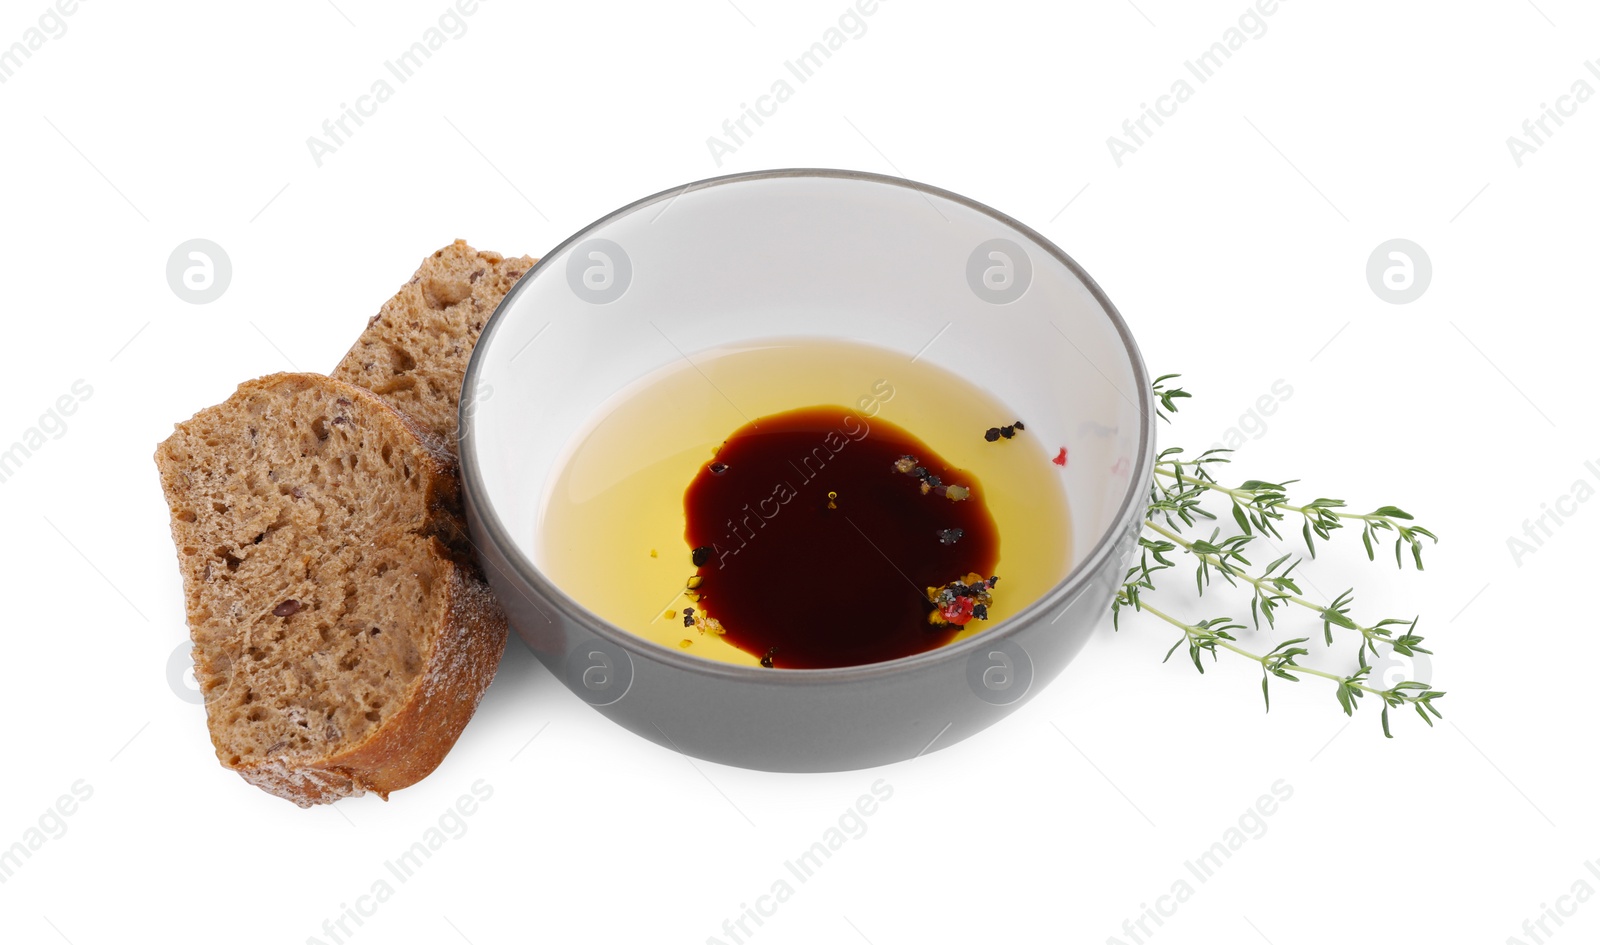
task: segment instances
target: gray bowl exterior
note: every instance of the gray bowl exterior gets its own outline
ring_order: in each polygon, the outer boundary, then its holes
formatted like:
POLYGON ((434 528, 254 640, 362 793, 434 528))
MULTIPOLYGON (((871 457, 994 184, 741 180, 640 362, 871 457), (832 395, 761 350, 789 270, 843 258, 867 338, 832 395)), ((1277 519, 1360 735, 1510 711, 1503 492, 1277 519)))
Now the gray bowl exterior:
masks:
MULTIPOLYGON (((1057 677, 1102 622, 1135 552, 1156 457, 1155 412, 1148 373, 1134 339, 1113 304, 1087 272, 1046 238, 1010 217, 956 194, 910 181, 859 172, 790 169, 714 178, 674 190, 690 190, 754 177, 808 175, 870 179, 911 187, 972 206, 1017 229, 1071 270, 1096 299, 1120 335, 1137 383, 1139 427, 1127 491, 1111 525, 1076 563, 1074 571, 1042 599, 992 630, 923 654, 878 664, 817 670, 764 670, 706 660, 638 638, 598 618, 544 579, 492 512, 471 449, 474 380, 481 364, 476 352, 469 366, 461 406, 462 481, 470 533, 479 560, 514 629, 547 668, 573 692, 611 720, 653 742, 696 757, 735 766, 781 772, 815 772, 859 769, 905 760, 955 744, 1002 719, 1057 677)), ((532 269, 501 303, 498 318, 533 276, 532 269)), ((535 269, 587 234, 578 232, 544 257, 535 269)), ((672 192, 664 192, 617 211, 614 217, 672 192)))
POLYGON ((1121 529, 1064 604, 1015 619, 973 639, 919 657, 845 671, 766 671, 770 678, 736 679, 708 661, 697 661, 630 637, 621 642, 567 614, 562 606, 522 579, 474 508, 469 492, 468 523, 487 576, 517 633, 555 676, 606 717, 652 742, 708 761, 769 771, 808 772, 860 769, 905 760, 952 745, 999 721, 1053 680, 1081 649, 1105 615, 1137 544, 1138 522, 1121 529))

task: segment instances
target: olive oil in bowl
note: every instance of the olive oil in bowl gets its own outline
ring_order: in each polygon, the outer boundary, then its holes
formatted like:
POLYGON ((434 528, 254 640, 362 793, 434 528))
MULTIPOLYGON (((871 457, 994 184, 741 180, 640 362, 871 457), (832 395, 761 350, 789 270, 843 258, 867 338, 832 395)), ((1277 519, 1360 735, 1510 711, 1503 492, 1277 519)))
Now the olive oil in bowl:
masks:
POLYGON ((1056 444, 1041 442, 1022 418, 959 375, 897 352, 846 341, 779 339, 694 354, 648 375, 611 399, 567 449, 542 503, 537 535, 541 566, 560 588, 598 616, 640 637, 704 658, 783 670, 876 663, 932 649, 999 625, 1064 579, 1072 563, 1070 520, 1056 444))

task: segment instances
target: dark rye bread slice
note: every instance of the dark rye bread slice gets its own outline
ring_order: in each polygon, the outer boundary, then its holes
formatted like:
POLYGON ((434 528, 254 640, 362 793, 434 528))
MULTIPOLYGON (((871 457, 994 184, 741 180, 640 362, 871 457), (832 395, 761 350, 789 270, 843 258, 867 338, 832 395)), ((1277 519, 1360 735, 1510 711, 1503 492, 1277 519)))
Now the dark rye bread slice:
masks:
POLYGON ((511 287, 537 261, 531 257, 506 258, 497 253, 477 250, 459 240, 427 257, 410 280, 382 308, 330 376, 367 388, 413 419, 427 433, 440 439, 454 456, 456 449, 458 408, 463 381, 470 355, 486 322, 511 287))
POLYGON ((156 452, 183 579, 196 670, 218 759, 254 785, 305 807, 371 791, 383 795, 414 783, 435 769, 469 720, 499 663, 508 632, 502 612, 465 554, 457 481, 450 458, 425 442, 406 418, 365 390, 314 374, 279 374, 244 383, 229 400, 181 423, 156 452))

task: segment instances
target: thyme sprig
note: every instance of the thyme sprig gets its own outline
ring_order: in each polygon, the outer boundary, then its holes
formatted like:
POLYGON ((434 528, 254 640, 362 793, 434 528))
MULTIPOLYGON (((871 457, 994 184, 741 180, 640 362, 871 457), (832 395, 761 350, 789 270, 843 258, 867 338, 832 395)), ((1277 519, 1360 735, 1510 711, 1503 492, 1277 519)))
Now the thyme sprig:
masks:
POLYGON ((1178 448, 1163 451, 1155 473, 1178 484, 1176 489, 1157 481, 1155 490, 1193 496, 1209 490, 1229 497, 1233 519, 1246 534, 1261 531, 1281 539, 1277 526, 1290 513, 1301 515, 1301 533, 1309 553, 1315 558, 1317 537, 1327 542, 1333 531, 1344 527, 1347 521, 1361 522, 1363 541, 1369 560, 1375 560, 1376 543, 1388 537, 1381 532, 1394 532, 1396 565, 1404 568, 1403 549, 1409 546, 1416 568, 1422 570, 1422 537, 1437 541, 1435 534, 1420 525, 1407 525, 1414 517, 1398 507, 1387 505, 1365 514, 1339 511, 1347 506, 1342 499, 1318 498, 1303 506, 1288 502, 1287 487, 1298 480, 1279 482, 1248 480, 1236 487, 1224 487, 1211 476, 1208 465, 1228 462, 1225 449, 1209 450, 1193 460, 1184 461, 1178 448))
MULTIPOLYGON (((1188 459, 1176 446, 1158 454, 1136 565, 1129 569, 1112 605, 1114 625, 1119 627, 1123 609, 1148 612, 1184 633, 1167 653, 1166 660, 1185 645, 1195 668, 1204 674, 1203 655, 1226 651, 1256 662, 1261 667, 1263 701, 1270 712, 1270 682, 1275 679, 1297 682, 1308 675, 1335 682, 1335 697, 1347 716, 1352 716, 1362 697, 1374 696, 1382 703, 1381 722, 1385 736, 1390 738, 1389 709, 1410 706, 1428 725, 1442 716, 1435 704, 1445 694, 1420 681, 1403 681, 1383 690, 1368 684, 1372 668, 1367 655, 1383 658, 1382 646, 1405 657, 1431 653, 1416 630, 1418 618, 1385 617, 1370 624, 1359 624, 1351 615, 1355 589, 1347 589, 1325 606, 1306 598, 1294 573, 1306 559, 1283 553, 1257 571, 1245 553, 1258 541, 1283 540, 1279 528, 1291 515, 1299 516, 1301 537, 1314 560, 1318 541, 1328 542, 1335 531, 1358 522, 1369 561, 1375 559, 1375 543, 1393 533, 1397 565, 1403 568, 1406 547, 1417 569, 1422 570, 1422 539, 1438 540, 1401 508, 1386 505, 1366 514, 1347 512, 1343 499, 1319 498, 1300 506, 1289 501, 1288 487, 1298 480, 1275 482, 1251 479, 1232 487, 1221 484, 1211 470, 1230 461, 1226 449, 1211 449, 1188 459), (1156 590, 1156 575, 1177 566, 1174 556, 1181 552, 1193 560, 1196 591, 1203 599, 1218 575, 1230 588, 1250 590, 1250 627, 1227 615, 1190 623, 1152 606, 1145 597, 1156 590), (1358 634, 1357 669, 1346 676, 1306 666, 1297 661, 1310 654, 1308 636, 1286 640, 1263 654, 1241 647, 1236 633, 1276 627, 1278 618, 1292 606, 1311 611, 1320 619, 1324 644, 1333 647, 1336 627, 1358 634), (1203 502, 1226 497, 1237 532, 1225 535, 1217 525, 1204 537, 1185 531, 1220 519, 1203 502)), ((1168 374, 1153 382, 1158 416, 1169 422, 1179 401, 1192 395, 1168 383, 1180 375, 1168 374)))

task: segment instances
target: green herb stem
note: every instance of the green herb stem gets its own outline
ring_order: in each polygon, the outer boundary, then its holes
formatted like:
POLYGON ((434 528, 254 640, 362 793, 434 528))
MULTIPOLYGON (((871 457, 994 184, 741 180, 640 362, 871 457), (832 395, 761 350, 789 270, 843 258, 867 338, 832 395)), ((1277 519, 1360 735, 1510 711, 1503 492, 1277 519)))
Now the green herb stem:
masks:
MULTIPOLYGON (((1195 549, 1191 541, 1151 520, 1146 520, 1145 526, 1183 548, 1189 553, 1217 568, 1225 574, 1242 580, 1277 597, 1288 600, 1325 617, 1328 611, 1327 607, 1294 594, 1285 594, 1267 579, 1253 577, 1244 570, 1215 555, 1195 549)), ((1391 642, 1387 634, 1380 632, 1375 628, 1352 623, 1350 628, 1358 630, 1369 645, 1375 641, 1391 642)))
MULTIPOLYGON (((1207 649, 1213 646, 1220 647, 1266 667, 1274 661, 1272 657, 1254 653, 1215 633, 1172 616, 1143 601, 1132 603, 1122 591, 1117 594, 1124 604, 1129 604, 1139 611, 1147 612, 1183 631, 1192 640, 1205 640, 1207 649)), ((1401 691, 1376 689, 1355 681, 1354 677, 1344 676, 1289 662, 1280 666, 1284 672, 1321 677, 1385 700, 1396 699, 1408 703, 1427 701, 1421 697, 1408 695, 1401 691)))
MULTIPOLYGON (((1167 652, 1167 660, 1185 644, 1196 671, 1205 672, 1205 653, 1215 661, 1220 648, 1254 661, 1262 670, 1261 691, 1269 712, 1271 681, 1297 682, 1309 675, 1335 682, 1334 694, 1345 715, 1353 715, 1363 695, 1375 696, 1382 703, 1381 722, 1385 737, 1391 737, 1388 709, 1409 706, 1429 725, 1442 716, 1435 703, 1446 695, 1423 682, 1405 679, 1384 690, 1368 685, 1374 667, 1366 655, 1380 656, 1376 643, 1386 643, 1393 653, 1406 656, 1430 653, 1415 632, 1417 619, 1384 618, 1371 626, 1361 626, 1348 616, 1355 593, 1350 588, 1324 607, 1304 597, 1293 573, 1303 560, 1287 553, 1258 569, 1244 554, 1255 538, 1283 538, 1277 527, 1291 512, 1304 519, 1300 531, 1309 557, 1316 558, 1318 540, 1326 542, 1347 523, 1357 523, 1368 560, 1376 560, 1376 545, 1393 533, 1396 564, 1403 569, 1406 545, 1417 570, 1423 569, 1423 539, 1439 539, 1402 508, 1386 504, 1367 514, 1344 511, 1345 501, 1322 497, 1300 506, 1288 503, 1287 487, 1298 480, 1266 481, 1249 478, 1236 487, 1223 486, 1211 475, 1210 465, 1229 462, 1228 450, 1216 448, 1186 460, 1180 447, 1170 447, 1159 453, 1143 524, 1153 535, 1140 534, 1138 561, 1128 568, 1112 606, 1114 628, 1124 610, 1146 611, 1184 633, 1167 652), (1310 655, 1308 636, 1286 640, 1260 655, 1240 645, 1235 634, 1251 627, 1225 616, 1188 623, 1144 602, 1157 592, 1154 576, 1177 565, 1167 555, 1179 549, 1193 556, 1195 588, 1202 599, 1210 588, 1213 568, 1233 587, 1241 591, 1240 581, 1250 586, 1249 617, 1256 630, 1274 627, 1275 611, 1291 602, 1320 616, 1325 644, 1334 645, 1333 625, 1358 632, 1362 639, 1354 672, 1342 675, 1300 665, 1296 659, 1310 655), (1210 526, 1210 536, 1183 537, 1184 531, 1219 518, 1203 506, 1207 493, 1228 497, 1237 533, 1222 537, 1220 527, 1210 526)), ((1168 421, 1189 393, 1168 383, 1179 375, 1168 374, 1151 383, 1158 416, 1168 421)))
MULTIPOLYGON (((1232 488, 1216 481, 1166 469, 1157 465, 1154 473, 1176 480, 1202 487, 1248 503, 1253 497, 1280 494, 1277 489, 1244 489, 1232 488)), ((1381 521, 1393 528, 1410 530, 1388 515, 1370 512, 1363 515, 1353 512, 1337 512, 1331 508, 1302 505, 1291 505, 1286 502, 1278 502, 1273 506, 1291 512, 1298 512, 1310 519, 1322 515, 1330 515, 1336 518, 1348 518, 1353 521, 1381 521)))
MULTIPOLYGON (((1161 475, 1228 495, 1232 498, 1248 502, 1264 492, 1276 494, 1277 490, 1254 490, 1226 487, 1214 481, 1164 469, 1158 466, 1154 472, 1161 475)), ((1406 528, 1391 517, 1374 513, 1360 514, 1306 506, 1297 506, 1285 502, 1276 504, 1275 507, 1310 517, 1327 514, 1340 519, 1382 522, 1397 528, 1406 528)))

